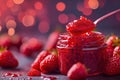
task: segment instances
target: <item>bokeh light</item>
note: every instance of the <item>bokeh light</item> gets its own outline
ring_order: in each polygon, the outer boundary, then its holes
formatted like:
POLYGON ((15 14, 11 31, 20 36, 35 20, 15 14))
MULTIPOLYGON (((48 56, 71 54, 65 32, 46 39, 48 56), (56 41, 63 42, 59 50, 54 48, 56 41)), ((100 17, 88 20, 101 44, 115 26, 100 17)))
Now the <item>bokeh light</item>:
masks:
POLYGON ((59 2, 56 4, 56 8, 58 11, 62 11, 61 12, 65 10, 66 6, 64 2, 59 2))
POLYGON ((58 21, 63 24, 67 23, 68 21, 68 16, 67 15, 63 13, 64 14, 60 14, 58 17, 58 21))
MULTIPOLYGON (((78 3, 77 5, 77 9, 78 11, 83 13, 84 15, 89 16, 92 14, 92 9, 88 7, 85 7, 85 5, 86 1, 83 6, 83 3, 78 3)), ((86 6, 87 6, 87 5, 86 4, 86 6)))
POLYGON ((8 8, 10 8, 14 6, 13 0, 7 0, 6 4, 8 8))
POLYGON ((35 9, 40 10, 43 8, 43 4, 40 2, 36 2, 34 5, 35 9))
POLYGON ((22 20, 22 22, 25 27, 29 27, 34 25, 35 21, 35 18, 33 16, 29 15, 25 15, 22 20))
POLYGON ((8 31, 8 35, 12 36, 13 35, 15 34, 15 29, 13 28, 9 28, 8 31))
POLYGON ((16 26, 16 21, 14 20, 8 20, 6 23, 6 27, 9 28, 15 28, 16 26))
POLYGON ((99 7, 99 3, 98 0, 89 0, 88 3, 89 7, 92 9, 97 9, 99 7))
POLYGON ((46 21, 42 21, 40 22, 38 27, 40 32, 43 33, 47 33, 48 32, 50 28, 50 24, 46 21))
POLYGON ((84 8, 82 12, 84 15, 89 16, 92 14, 92 9, 88 8, 84 8))
POLYGON ((0 31, 2 31, 2 26, 0 24, 0 31))
POLYGON ((78 11, 81 12, 83 11, 84 7, 82 3, 78 3, 77 6, 76 6, 78 11))
POLYGON ((12 1, 16 4, 21 4, 25 1, 23 0, 14 0, 12 1))

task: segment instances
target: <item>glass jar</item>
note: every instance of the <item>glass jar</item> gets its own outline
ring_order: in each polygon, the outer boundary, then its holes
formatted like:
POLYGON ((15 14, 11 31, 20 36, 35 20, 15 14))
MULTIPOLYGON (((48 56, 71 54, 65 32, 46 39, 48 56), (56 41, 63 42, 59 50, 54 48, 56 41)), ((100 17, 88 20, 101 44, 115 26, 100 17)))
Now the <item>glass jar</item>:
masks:
POLYGON ((102 54, 103 55, 106 51, 106 45, 104 41, 105 38, 103 34, 99 32, 89 32, 91 33, 86 33, 79 36, 71 36, 70 34, 66 33, 60 34, 59 39, 57 45, 58 54, 59 62, 60 69, 61 73, 66 75, 71 66, 76 63, 79 62, 83 63, 87 68, 88 69, 88 73, 91 74, 101 73, 103 64, 102 62, 103 58, 102 54))

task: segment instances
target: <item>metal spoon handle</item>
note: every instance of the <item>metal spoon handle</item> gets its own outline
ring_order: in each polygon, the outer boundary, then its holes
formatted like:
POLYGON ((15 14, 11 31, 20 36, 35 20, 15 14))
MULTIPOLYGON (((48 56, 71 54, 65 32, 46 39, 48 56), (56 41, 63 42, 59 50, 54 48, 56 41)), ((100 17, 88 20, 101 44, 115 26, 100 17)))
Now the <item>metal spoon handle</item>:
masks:
POLYGON ((118 10, 115 10, 101 17, 94 21, 94 24, 98 24, 99 22, 112 15, 118 12, 120 12, 120 9, 116 9, 118 10))

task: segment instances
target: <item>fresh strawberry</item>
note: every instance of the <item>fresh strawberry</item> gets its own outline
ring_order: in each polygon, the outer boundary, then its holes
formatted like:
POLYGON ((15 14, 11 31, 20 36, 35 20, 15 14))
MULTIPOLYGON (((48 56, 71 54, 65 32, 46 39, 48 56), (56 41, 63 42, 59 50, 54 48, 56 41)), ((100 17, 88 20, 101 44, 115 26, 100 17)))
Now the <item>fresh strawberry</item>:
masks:
POLYGON ((107 45, 106 49, 106 53, 103 54, 104 60, 106 61, 110 60, 108 59, 111 58, 113 55, 114 48, 111 46, 107 45))
POLYGON ((34 61, 31 66, 32 66, 32 68, 39 70, 41 61, 48 55, 50 54, 49 51, 45 50, 44 50, 40 52, 34 61))
POLYGON ((10 48, 12 44, 10 36, 6 34, 4 34, 0 36, 0 45, 1 47, 5 47, 9 49, 10 48))
POLYGON ((115 35, 110 36, 107 40, 106 43, 106 44, 110 46, 115 46, 118 42, 118 37, 115 35))
POLYGON ((20 48, 20 47, 22 43, 22 37, 16 34, 17 35, 10 36, 11 40, 12 46, 16 46, 14 47, 20 48))
POLYGON ((107 46, 106 49, 106 53, 102 56, 104 56, 104 59, 105 61, 110 60, 108 59, 112 57, 114 52, 113 52, 115 47, 118 45, 119 45, 119 38, 115 35, 113 35, 109 37, 106 42, 107 46))
POLYGON ((30 76, 41 76, 41 72, 38 70, 33 68, 31 69, 30 70, 27 75, 30 76))
POLYGON ((56 46, 58 40, 59 32, 57 31, 54 32, 52 32, 49 36, 47 42, 45 46, 45 50, 50 50, 57 47, 56 46))
POLYGON ((109 75, 116 75, 120 74, 120 55, 118 54, 116 55, 115 55, 109 59, 109 60, 105 65, 103 70, 104 72, 104 74, 109 75))
POLYGON ((87 70, 85 66, 79 62, 75 64, 69 69, 69 70, 67 74, 67 75, 70 79, 77 80, 85 80, 88 75, 87 70))
POLYGON ((45 74, 49 73, 53 73, 58 71, 58 56, 55 54, 51 54, 53 53, 50 54, 43 59, 40 64, 40 69, 42 73, 47 73, 45 74))
POLYGON ((96 26, 93 22, 82 16, 79 18, 81 19, 75 20, 71 22, 66 25, 66 30, 72 34, 74 35, 78 35, 82 33, 88 32, 94 30, 94 29, 96 26))
POLYGON ((1 49, 0 52, 0 66, 3 68, 16 68, 18 65, 18 61, 17 60, 11 52, 5 49, 1 49))
POLYGON ((120 46, 116 46, 114 49, 113 55, 119 54, 120 56, 120 46))
POLYGON ((43 46, 42 41, 41 43, 38 39, 34 38, 32 38, 28 40, 21 45, 20 50, 21 53, 28 57, 31 57, 35 55, 35 53, 41 50, 43 46))

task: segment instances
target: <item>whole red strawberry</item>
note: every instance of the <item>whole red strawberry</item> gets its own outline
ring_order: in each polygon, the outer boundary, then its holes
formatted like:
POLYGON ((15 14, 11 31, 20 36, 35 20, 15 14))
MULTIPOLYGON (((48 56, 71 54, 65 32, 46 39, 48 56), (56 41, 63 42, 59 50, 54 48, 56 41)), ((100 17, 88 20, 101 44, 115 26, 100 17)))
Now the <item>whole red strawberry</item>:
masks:
POLYGON ((75 64, 69 69, 69 70, 67 74, 67 75, 70 79, 77 80, 85 80, 88 75, 87 70, 85 66, 79 62, 75 64))
POLYGON ((104 70, 103 70, 106 75, 116 75, 120 74, 120 55, 118 54, 116 55, 115 55, 109 59, 109 60, 105 65, 105 66, 104 70))
POLYGON ((40 69, 42 73, 47 73, 45 74, 50 73, 54 73, 59 71, 58 66, 58 56, 55 54, 50 54, 44 58, 41 62, 40 65, 40 69))
POLYGON ((66 30, 72 34, 74 35, 78 35, 82 33, 88 32, 94 30, 94 29, 96 26, 93 22, 82 16, 79 18, 81 19, 75 20, 74 21, 67 24, 66 26, 66 30))
POLYGON ((115 35, 110 36, 107 40, 106 43, 106 44, 110 46, 114 46, 118 43, 118 39, 120 39, 115 35))
POLYGON ((114 53, 114 55, 119 54, 120 56, 120 46, 116 46, 114 49, 113 55, 114 53))
POLYGON ((0 36, 0 47, 5 47, 9 49, 12 45, 11 39, 9 35, 5 34, 4 34, 0 36))
POLYGON ((46 50, 50 50, 57 47, 56 46, 58 40, 59 32, 57 31, 53 32, 49 35, 46 45, 45 43, 45 48, 46 50))
POLYGON ((46 50, 44 50, 40 52, 32 64, 31 67, 35 69, 39 70, 41 61, 48 55, 50 54, 50 52, 46 50))
POLYGON ((111 58, 112 57, 114 52, 113 52, 115 47, 118 45, 119 45, 119 38, 115 35, 113 35, 109 37, 106 42, 107 46, 106 49, 106 53, 103 55, 106 62, 109 58, 111 58))
POLYGON ((30 57, 35 56, 35 53, 41 50, 43 46, 42 42, 35 38, 30 38, 30 39, 25 41, 21 46, 20 48, 20 52, 27 57, 30 57))
POLYGON ((16 68, 18 65, 18 61, 17 60, 11 52, 5 49, 1 49, 0 52, 0 66, 3 68, 16 68))
POLYGON ((41 76, 41 72, 39 70, 32 68, 31 68, 27 75, 30 76, 41 76))

